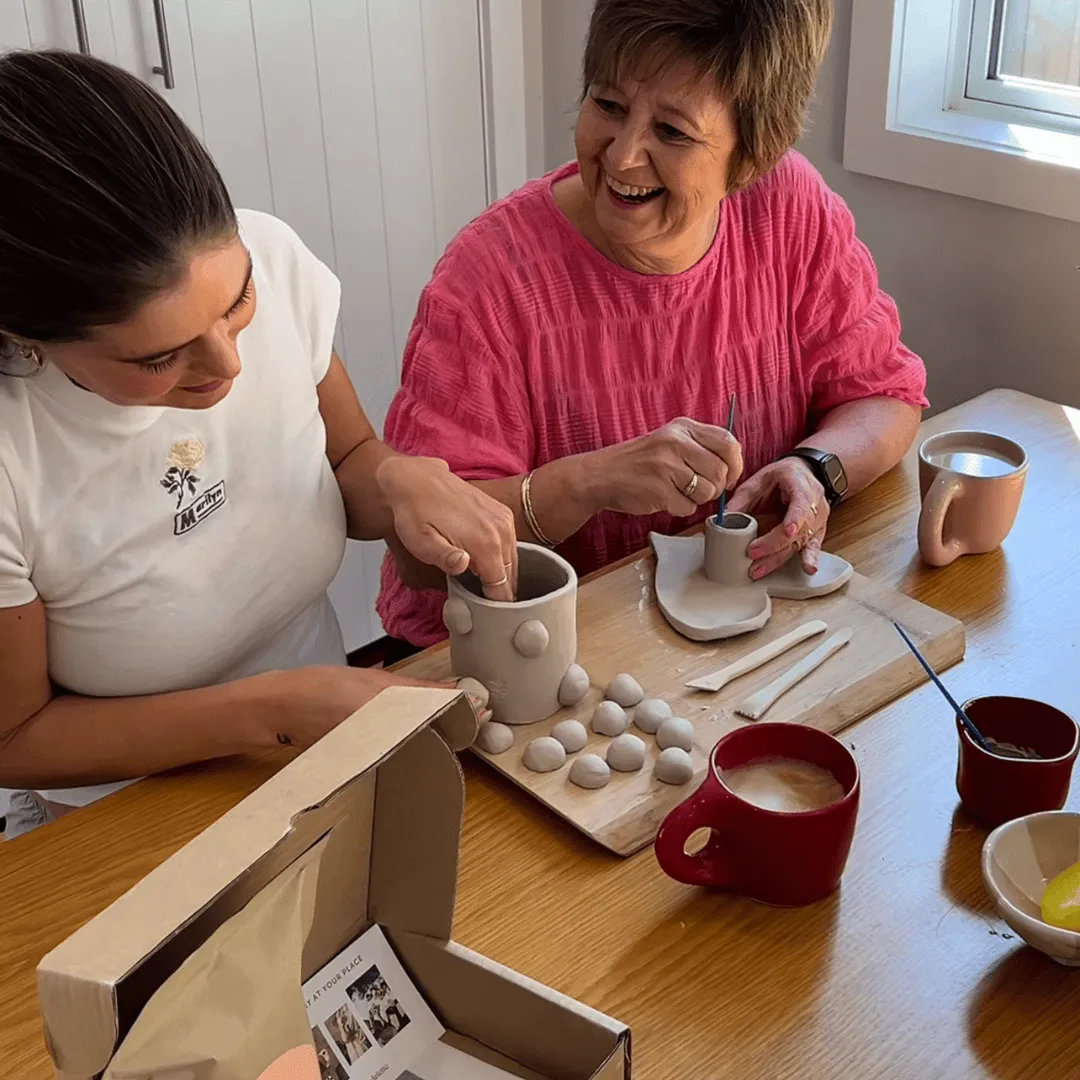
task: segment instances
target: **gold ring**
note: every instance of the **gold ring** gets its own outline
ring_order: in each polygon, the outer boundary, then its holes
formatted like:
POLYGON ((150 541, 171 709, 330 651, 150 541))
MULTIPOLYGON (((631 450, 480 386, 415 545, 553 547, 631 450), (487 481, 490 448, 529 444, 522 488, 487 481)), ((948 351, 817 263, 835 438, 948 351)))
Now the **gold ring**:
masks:
POLYGON ((819 510, 818 504, 816 502, 811 505, 810 510, 812 514, 816 516, 818 514, 819 510))
POLYGON ((495 582, 481 582, 483 589, 494 589, 499 588, 508 584, 508 576, 504 575, 501 579, 495 582))
POLYGON ((686 498, 691 499, 696 491, 699 481, 698 473, 694 472, 690 480, 683 489, 682 492, 686 498))

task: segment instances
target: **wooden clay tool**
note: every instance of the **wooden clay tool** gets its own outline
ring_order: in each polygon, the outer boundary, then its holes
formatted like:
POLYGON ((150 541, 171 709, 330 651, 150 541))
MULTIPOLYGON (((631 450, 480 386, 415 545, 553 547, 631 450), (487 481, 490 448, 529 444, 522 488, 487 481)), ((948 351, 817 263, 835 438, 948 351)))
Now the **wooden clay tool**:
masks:
POLYGON ((714 693, 719 691, 732 681, 762 666, 802 642, 827 630, 827 624, 819 619, 807 623, 779 638, 753 651, 723 668, 706 676, 688 682, 684 685, 695 689, 714 693))
POLYGON ((823 664, 836 652, 848 643, 853 635, 853 631, 848 628, 836 633, 806 657, 794 665, 785 673, 737 706, 735 712, 739 715, 751 720, 760 720, 781 696, 823 664))

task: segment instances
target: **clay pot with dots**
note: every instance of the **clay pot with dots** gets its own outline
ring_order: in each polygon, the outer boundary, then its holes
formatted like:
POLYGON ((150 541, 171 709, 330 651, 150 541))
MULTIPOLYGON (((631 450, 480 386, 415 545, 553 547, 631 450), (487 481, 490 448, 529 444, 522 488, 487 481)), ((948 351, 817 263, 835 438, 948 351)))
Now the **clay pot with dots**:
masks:
POLYGON ((574 665, 577 649, 576 622, 577 576, 572 566, 557 554, 534 544, 518 543, 519 577, 516 602, 500 602, 484 598, 479 580, 471 573, 448 579, 448 597, 442 616, 450 637, 451 664, 456 677, 474 677, 488 689, 494 719, 508 725, 526 725, 549 717, 565 705, 574 704, 576 675, 584 674, 574 665))

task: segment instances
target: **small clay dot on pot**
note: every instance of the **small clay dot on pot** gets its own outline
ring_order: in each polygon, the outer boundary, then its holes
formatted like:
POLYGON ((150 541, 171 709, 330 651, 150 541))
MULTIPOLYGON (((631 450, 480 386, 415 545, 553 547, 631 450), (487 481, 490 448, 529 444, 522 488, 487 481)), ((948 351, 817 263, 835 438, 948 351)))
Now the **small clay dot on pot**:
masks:
POLYGON ((461 598, 453 597, 446 601, 443 608, 443 621, 446 628, 450 633, 461 636, 468 635, 473 629, 472 614, 467 604, 461 598))
POLYGON ((538 620, 528 620, 520 625, 515 633, 513 641, 515 649, 523 656, 530 659, 541 656, 546 650, 550 641, 550 635, 545 625, 538 620))

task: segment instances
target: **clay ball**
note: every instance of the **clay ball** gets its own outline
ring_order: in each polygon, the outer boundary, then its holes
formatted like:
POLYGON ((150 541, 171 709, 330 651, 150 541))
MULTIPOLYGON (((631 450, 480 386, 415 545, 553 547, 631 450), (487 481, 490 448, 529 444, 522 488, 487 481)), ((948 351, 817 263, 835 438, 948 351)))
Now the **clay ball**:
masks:
POLYGON ((624 709, 613 701, 604 701, 597 706, 593 714, 592 723, 593 730, 598 734, 611 737, 618 736, 625 732, 629 723, 628 717, 624 709))
POLYGON ((663 722, 656 733, 656 742, 662 751, 674 747, 689 752, 693 746, 694 726, 690 721, 682 718, 672 717, 663 722))
POLYGON ((597 789, 603 787, 609 782, 611 774, 610 768, 603 758, 595 754, 589 753, 582 755, 573 762, 569 772, 569 778, 575 785, 587 789, 597 789))
POLYGON ((562 767, 566 761, 566 751, 562 744, 552 737, 546 736, 534 739, 527 745, 523 757, 523 764, 529 769, 535 772, 542 773, 552 772, 562 767))
POLYGON ((689 753, 677 747, 671 747, 662 751, 658 758, 655 768, 655 774, 658 779, 665 783, 673 785, 682 785, 687 783, 692 779, 694 771, 692 760, 689 753))
POLYGON ((588 734, 585 726, 575 719, 569 719, 560 722, 554 726, 551 732, 551 736, 562 745, 568 754, 574 754, 584 748, 588 740, 588 734))
POLYGON ((497 755, 505 752, 513 744, 514 736, 510 727, 497 722, 488 722, 481 725, 476 740, 476 745, 485 752, 492 755, 497 755))
POLYGON ((634 734, 625 733, 614 739, 608 747, 607 756, 607 762, 611 768, 621 772, 635 772, 641 769, 644 763, 646 751, 645 743, 634 734))
POLYGON ((623 673, 617 675, 608 688, 606 695, 608 699, 613 701, 625 708, 634 707, 644 699, 644 692, 636 680, 628 674, 623 673))
POLYGON ((672 709, 666 702, 656 699, 648 699, 641 702, 634 710, 634 724, 641 730, 649 734, 655 734, 662 723, 672 717, 672 709))
POLYGON ((558 695, 559 704, 564 707, 573 707, 582 701, 589 689, 590 681, 587 672, 577 664, 573 664, 568 669, 561 683, 558 695))
POLYGON ((535 658, 541 656, 549 646, 550 636, 545 624, 537 620, 528 620, 520 625, 514 635, 513 642, 515 649, 523 656, 527 658, 535 658))
POLYGON ((486 709, 489 703, 489 690, 478 681, 470 677, 466 677, 459 680, 457 684, 457 689, 477 700, 478 704, 481 709, 486 709))
POLYGON ((443 621, 446 628, 449 632, 460 636, 467 635, 472 631, 473 625, 472 614, 467 604, 462 599, 454 597, 447 600, 443 608, 443 621))

